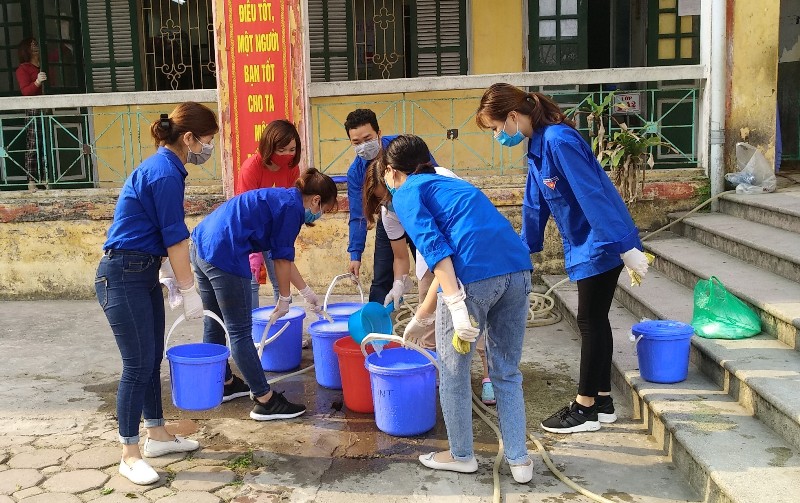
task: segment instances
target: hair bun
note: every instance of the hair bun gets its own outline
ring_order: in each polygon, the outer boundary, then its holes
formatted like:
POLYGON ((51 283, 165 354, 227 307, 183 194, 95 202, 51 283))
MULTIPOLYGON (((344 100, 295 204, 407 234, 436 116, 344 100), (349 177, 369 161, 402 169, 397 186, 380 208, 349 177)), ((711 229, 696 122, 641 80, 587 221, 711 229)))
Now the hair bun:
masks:
POLYGON ((160 115, 159 126, 161 129, 165 130, 169 130, 171 126, 171 120, 168 115, 164 113, 160 115))

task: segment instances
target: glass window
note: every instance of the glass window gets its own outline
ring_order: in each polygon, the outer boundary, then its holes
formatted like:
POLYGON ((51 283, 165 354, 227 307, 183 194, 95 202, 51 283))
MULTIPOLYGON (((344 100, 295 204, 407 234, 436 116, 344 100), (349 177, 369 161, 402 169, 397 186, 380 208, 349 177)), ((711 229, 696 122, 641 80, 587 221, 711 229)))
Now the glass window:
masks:
POLYGON ((560 22, 560 34, 561 38, 574 38, 578 36, 578 19, 562 19, 560 22))
POLYGON ((556 39, 556 20, 543 20, 539 22, 539 38, 548 39, 556 39))
POLYGON ((556 16, 556 0, 539 0, 539 16, 556 16))
POLYGON ((557 64, 556 55, 556 45, 539 45, 539 60, 542 66, 554 66, 557 64))
POLYGON ((658 59, 675 59, 676 55, 675 39, 671 38, 667 38, 665 39, 660 39, 658 42, 658 59))
POLYGON ((560 9, 560 15, 564 16, 567 15, 577 15, 578 11, 577 0, 561 0, 560 9))

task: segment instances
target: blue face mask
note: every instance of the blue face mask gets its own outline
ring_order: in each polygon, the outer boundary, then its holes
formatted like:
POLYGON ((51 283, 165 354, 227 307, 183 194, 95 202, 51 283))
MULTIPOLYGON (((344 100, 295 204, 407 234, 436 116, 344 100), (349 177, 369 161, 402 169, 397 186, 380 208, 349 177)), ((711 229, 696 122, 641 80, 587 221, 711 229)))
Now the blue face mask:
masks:
POLYGON ((384 182, 389 193, 393 197, 397 190, 397 188, 391 187, 385 179, 384 178, 384 182))
POLYGON ((503 129, 499 132, 495 138, 502 146, 508 147, 512 147, 517 145, 522 142, 525 137, 519 129, 519 125, 517 122, 517 131, 513 136, 506 133, 505 128, 506 123, 504 123, 503 129))
POLYGON ((304 219, 305 223, 308 224, 312 223, 319 219, 322 215, 322 211, 321 210, 317 213, 313 213, 310 209, 306 208, 305 210, 305 214, 304 219))

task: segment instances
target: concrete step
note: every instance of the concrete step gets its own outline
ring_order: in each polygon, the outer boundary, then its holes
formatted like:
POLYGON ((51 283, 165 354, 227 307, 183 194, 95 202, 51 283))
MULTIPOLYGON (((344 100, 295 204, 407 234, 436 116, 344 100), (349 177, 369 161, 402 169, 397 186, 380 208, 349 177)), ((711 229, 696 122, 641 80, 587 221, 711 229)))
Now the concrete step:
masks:
MULTIPOLYGON (((800 449, 800 402, 797 391, 800 387, 800 354, 769 335, 763 334, 749 339, 733 341, 692 337, 691 355, 692 361, 705 375, 742 405, 796 448, 800 449)), ((640 287, 631 287, 627 275, 621 275, 615 298, 637 318, 668 319, 691 323, 693 307, 693 291, 668 279, 655 270, 651 270, 640 287)))
POLYGON ((793 281, 800 282, 800 234, 768 225, 749 221, 742 218, 720 213, 713 213, 687 217, 672 229, 685 237, 777 274, 793 281))
POLYGON ((800 187, 791 187, 782 189, 778 192, 770 194, 753 195, 735 194, 725 194, 719 198, 719 211, 723 213, 800 234, 800 187))
POLYGON ((665 276, 688 288, 693 289, 698 280, 715 276, 721 280, 729 291, 755 309, 762 321, 762 331, 772 335, 785 344, 799 351, 800 325, 800 284, 731 256, 683 237, 678 237, 668 232, 661 235, 661 239, 653 239, 644 242, 645 249, 657 256, 653 266, 665 276))
MULTIPOLYGON (((641 379, 632 346, 628 339, 630 327, 639 320, 615 301, 610 313, 615 345, 613 356, 612 377, 617 387, 630 393, 635 407, 653 437, 660 443, 675 465, 706 502, 748 503, 766 501, 800 501, 800 486, 796 482, 800 473, 800 452, 755 417, 691 364, 687 381, 670 385, 650 383, 641 379)), ((576 330, 577 289, 574 283, 566 283, 554 292, 557 305, 570 325, 576 330)), ((562 277, 545 276, 544 280, 549 285, 556 284, 562 277)))

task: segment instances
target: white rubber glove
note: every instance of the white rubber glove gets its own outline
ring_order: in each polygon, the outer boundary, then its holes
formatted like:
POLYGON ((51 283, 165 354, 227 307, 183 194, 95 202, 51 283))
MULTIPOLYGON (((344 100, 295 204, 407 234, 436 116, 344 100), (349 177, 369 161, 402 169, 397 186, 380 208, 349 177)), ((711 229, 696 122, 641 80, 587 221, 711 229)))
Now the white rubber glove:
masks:
POLYGON ((39 72, 35 81, 36 84, 40 86, 43 82, 47 80, 47 76, 45 72, 39 72))
POLYGON ((420 316, 419 312, 415 314, 407 325, 403 333, 403 338, 412 342, 416 342, 430 330, 430 326, 434 324, 436 317, 435 313, 428 316, 420 316))
POLYGON ((299 292, 306 302, 311 308, 315 313, 319 314, 322 309, 319 299, 315 292, 308 285, 303 289, 299 291, 299 292))
POLYGON ((169 258, 166 258, 163 262, 159 272, 159 282, 167 288, 168 292, 168 302, 171 309, 173 310, 180 306, 183 302, 183 298, 181 294, 170 263, 169 258))
POLYGON ((194 283, 188 288, 184 289, 180 289, 180 293, 183 299, 184 313, 186 319, 198 319, 203 317, 203 305, 199 294, 196 289, 194 283))
POLYGON ((636 248, 632 248, 621 255, 622 260, 627 268, 639 275, 639 277, 644 278, 649 268, 648 260, 643 252, 636 248))
POLYGON ((395 279, 393 283, 392 288, 385 298, 384 306, 388 306, 392 302, 394 302, 396 308, 400 305, 403 295, 409 292, 413 287, 413 282, 407 275, 403 275, 401 279, 395 279))
POLYGON ((290 304, 292 299, 291 296, 283 297, 285 296, 279 296, 279 300, 270 317, 270 323, 274 323, 279 319, 284 316, 289 312, 290 304))
POLYGON ((450 296, 442 296, 443 300, 447 305, 450 311, 453 322, 456 337, 465 342, 471 343, 476 341, 480 333, 477 323, 473 322, 470 316, 464 300, 466 298, 463 286, 456 295, 450 296))

